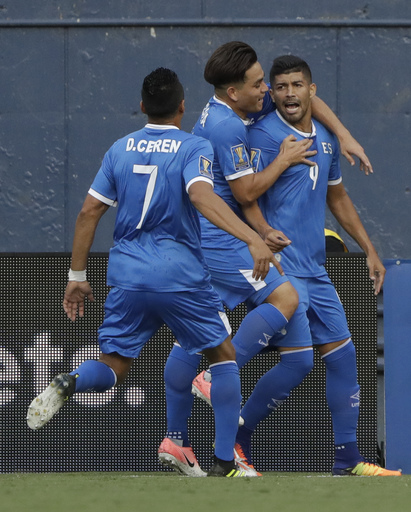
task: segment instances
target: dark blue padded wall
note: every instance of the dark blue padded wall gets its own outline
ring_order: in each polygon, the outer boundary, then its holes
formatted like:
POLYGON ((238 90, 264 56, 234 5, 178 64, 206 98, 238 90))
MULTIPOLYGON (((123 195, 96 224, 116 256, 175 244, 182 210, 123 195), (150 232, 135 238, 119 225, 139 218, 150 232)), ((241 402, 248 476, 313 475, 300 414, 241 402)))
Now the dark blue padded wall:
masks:
MULTIPOLYGON (((375 175, 367 178, 343 161, 344 182, 382 258, 410 257, 411 243, 407 224, 411 211, 411 175, 408 164, 407 142, 410 138, 411 93, 409 64, 411 57, 411 4, 406 0, 391 2, 372 0, 360 8, 357 2, 320 1, 314 4, 273 2, 257 7, 245 1, 150 2, 100 1, 69 2, 62 5, 46 0, 39 6, 20 0, 3 2, 0 11, 0 87, 0 251, 70 251, 75 219, 90 184, 109 145, 121 136, 144 125, 146 119, 139 111, 139 90, 143 77, 158 65, 169 66, 177 71, 185 85, 187 110, 183 128, 189 131, 212 92, 201 76, 205 62, 215 48, 228 40, 241 39, 255 47, 267 74, 273 57, 282 53, 295 53, 305 58, 311 65, 319 95, 326 101, 363 145, 374 164, 375 175)), ((106 251, 111 243, 111 228, 114 216, 112 211, 99 228, 93 250, 106 251)), ((356 244, 345 235, 350 250, 358 250, 356 244)), ((329 216, 329 227, 342 232, 329 216)))

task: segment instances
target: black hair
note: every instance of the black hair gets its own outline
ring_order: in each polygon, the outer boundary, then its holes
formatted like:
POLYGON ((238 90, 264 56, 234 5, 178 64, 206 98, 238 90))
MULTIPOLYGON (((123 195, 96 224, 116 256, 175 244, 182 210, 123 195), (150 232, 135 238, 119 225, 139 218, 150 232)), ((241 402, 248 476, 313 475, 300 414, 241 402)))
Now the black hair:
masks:
POLYGON ((274 61, 270 71, 270 83, 273 87, 275 77, 282 74, 289 74, 295 72, 302 72, 305 77, 310 85, 312 82, 312 76, 310 68, 306 61, 296 56, 292 55, 282 55, 284 56, 277 57, 274 61))
POLYGON ((169 69, 161 67, 153 71, 148 75, 144 79, 141 92, 141 96, 145 109, 146 114, 151 118, 164 119, 172 117, 177 113, 179 105, 184 98, 184 90, 176 73, 169 69))
POLYGON ((205 80, 216 88, 221 88, 229 84, 241 82, 245 82, 245 74, 250 67, 257 62, 257 55, 255 51, 252 47, 245 43, 237 41, 233 41, 224 44, 215 50, 209 59, 205 67, 204 74, 205 80))

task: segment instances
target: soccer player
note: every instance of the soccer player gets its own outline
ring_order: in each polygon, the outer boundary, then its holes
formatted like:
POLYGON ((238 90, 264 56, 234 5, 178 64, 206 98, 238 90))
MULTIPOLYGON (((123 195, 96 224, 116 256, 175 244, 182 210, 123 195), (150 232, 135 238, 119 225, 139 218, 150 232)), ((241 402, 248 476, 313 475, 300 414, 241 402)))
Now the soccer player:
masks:
MULTIPOLYGON (((339 161, 339 149, 336 137, 320 123, 312 118, 312 103, 316 90, 308 64, 298 57, 287 55, 275 59, 270 72, 271 96, 278 109, 250 128, 250 144, 254 151, 256 169, 263 169, 276 157, 284 138, 292 134, 299 140, 310 139, 317 150, 313 166, 301 164, 288 168, 260 199, 259 203, 264 216, 269 224, 283 230, 293 242, 280 253, 282 267, 298 292, 300 302, 297 311, 305 311, 305 324, 301 324, 299 316, 295 315, 288 324, 286 334, 278 333, 269 343, 292 346, 291 353, 297 356, 313 344, 318 350, 326 367, 326 395, 332 418, 335 447, 335 458, 332 475, 399 476, 401 472, 387 470, 367 461, 361 456, 357 444, 357 429, 360 401, 360 388, 357 381, 356 354, 347 323, 343 307, 325 269, 325 248, 324 229, 326 204, 344 230, 355 240, 367 256, 367 263, 376 296, 380 291, 384 280, 385 269, 343 185, 339 161)), ((240 414, 245 423, 238 429, 237 442, 250 457, 251 436, 259 422, 268 416, 275 406, 287 398, 274 368, 266 373, 258 382, 240 414)))
MULTIPOLYGON (((214 149, 213 171, 215 176, 215 191, 240 217, 244 211, 247 220, 277 252, 291 244, 287 236, 269 226, 261 214, 256 199, 271 186, 286 168, 296 164, 315 165, 310 159, 316 152, 311 149, 312 140, 306 139, 299 142, 293 133, 285 139, 277 156, 259 173, 254 173, 248 135, 249 115, 259 116, 272 108, 271 102, 262 110, 268 88, 264 81, 264 74, 255 52, 248 44, 236 41, 223 44, 212 55, 205 66, 204 77, 215 88, 215 95, 207 104, 192 132, 211 141, 214 149)), ((240 368, 262 349, 275 334, 286 327, 298 304, 298 296, 287 278, 272 268, 263 282, 252 278, 252 263, 245 244, 213 225, 205 218, 200 216, 202 247, 211 275, 213 285, 228 308, 233 309, 244 301, 250 309, 233 340, 236 351, 236 361, 240 368)), ((164 374, 166 387, 167 411, 167 434, 159 449, 159 460, 183 473, 190 470, 184 456, 184 450, 191 450, 187 424, 192 409, 191 384, 196 375, 201 356, 189 354, 176 344, 173 348, 167 361, 164 374)), ((278 378, 292 388, 299 384, 312 368, 313 356, 311 348, 295 353, 280 345, 281 361, 277 366, 278 378)), ((236 446, 236 460, 250 477, 258 475, 243 453, 240 446, 236 446)), ((335 124, 360 157, 362 165, 370 165, 360 146, 348 136, 338 119, 335 124)), ((329 116, 333 121, 335 117, 325 104, 317 98, 316 116, 329 116)), ((296 315, 306 315, 301 311, 296 315)))
POLYGON ((200 246, 200 227, 196 208, 207 218, 243 241, 254 258, 253 275, 255 279, 264 278, 274 257, 259 235, 237 217, 221 198, 214 193, 212 168, 213 152, 210 142, 180 130, 184 109, 184 92, 176 74, 170 70, 161 67, 145 77, 142 88, 141 110, 148 116, 148 123, 144 128, 117 141, 108 151, 90 189, 76 222, 69 280, 62 305, 68 317, 73 321, 84 314, 84 299, 94 300, 92 290, 86 278, 87 259, 99 221, 110 206, 118 205, 113 246, 110 251, 107 278, 107 283, 111 288, 105 304, 105 319, 97 332, 101 353, 98 361, 87 360, 72 372, 58 375, 42 393, 31 402, 27 417, 29 427, 36 430, 44 426, 74 393, 89 391, 103 392, 124 381, 134 360, 145 344, 164 322, 169 326, 187 353, 204 353, 210 363, 215 387, 211 397, 216 419, 215 461, 207 475, 235 477, 245 475, 233 461, 234 441, 238 425, 241 400, 240 384, 234 349, 231 342, 231 330, 220 299, 210 284, 210 277, 200 246))

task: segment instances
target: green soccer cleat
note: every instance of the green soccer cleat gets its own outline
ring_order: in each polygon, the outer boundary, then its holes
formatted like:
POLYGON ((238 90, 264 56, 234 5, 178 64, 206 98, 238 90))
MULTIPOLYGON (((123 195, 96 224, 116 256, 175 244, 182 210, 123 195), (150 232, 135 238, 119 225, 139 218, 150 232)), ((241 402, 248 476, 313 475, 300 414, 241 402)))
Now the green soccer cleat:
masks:
POLYGON ((402 476, 401 471, 388 470, 377 465, 366 461, 361 461, 353 467, 349 468, 333 468, 332 472, 333 476, 402 476))

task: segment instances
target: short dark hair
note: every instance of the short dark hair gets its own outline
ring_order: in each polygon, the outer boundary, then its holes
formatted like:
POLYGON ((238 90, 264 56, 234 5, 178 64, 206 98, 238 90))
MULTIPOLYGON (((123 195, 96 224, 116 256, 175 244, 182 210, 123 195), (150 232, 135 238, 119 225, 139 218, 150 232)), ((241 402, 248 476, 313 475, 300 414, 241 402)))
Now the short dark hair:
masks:
POLYGON ((306 61, 296 56, 292 55, 282 55, 284 56, 277 57, 274 61, 270 71, 270 84, 273 85, 275 77, 282 74, 289 74, 295 72, 302 72, 305 77, 309 83, 312 83, 312 76, 310 68, 306 61))
POLYGON ((166 119, 172 117, 177 113, 179 105, 184 98, 184 90, 176 73, 169 69, 161 67, 153 71, 148 75, 144 79, 141 92, 141 96, 145 109, 146 114, 150 117, 160 119, 166 119))
POLYGON ((209 59, 205 67, 204 74, 205 80, 216 88, 221 88, 231 83, 245 82, 245 74, 250 67, 257 62, 257 55, 255 51, 252 47, 245 43, 237 41, 233 41, 224 44, 215 50, 209 59))

